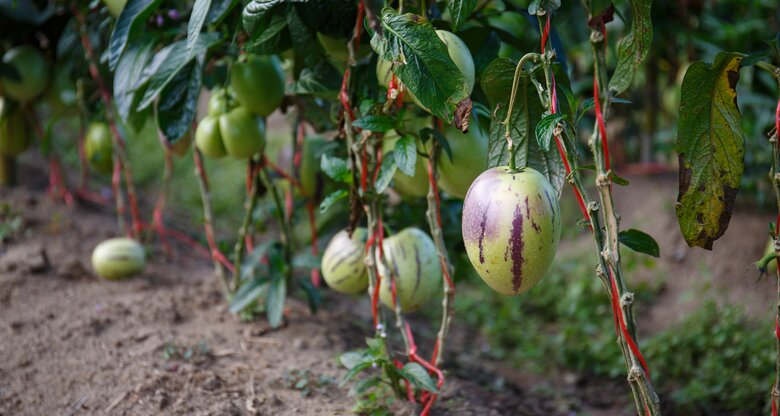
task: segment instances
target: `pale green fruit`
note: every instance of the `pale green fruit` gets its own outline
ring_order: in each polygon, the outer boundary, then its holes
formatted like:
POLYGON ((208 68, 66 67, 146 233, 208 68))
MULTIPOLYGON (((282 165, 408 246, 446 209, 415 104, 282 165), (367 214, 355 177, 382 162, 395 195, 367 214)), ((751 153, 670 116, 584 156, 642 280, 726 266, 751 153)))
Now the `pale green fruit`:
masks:
MULTIPOLYGON (((414 176, 408 176, 398 168, 393 176, 393 183, 392 187, 401 195, 409 197, 422 197, 427 195, 429 184, 427 169, 427 159, 418 154, 416 159, 414 176)), ((388 154, 393 153, 395 144, 400 138, 395 131, 391 131, 385 134, 383 141, 383 153, 388 154)), ((422 150, 422 146, 418 141, 418 153, 422 150)))
POLYGON ((357 228, 350 239, 346 230, 342 230, 333 236, 323 254, 321 267, 323 278, 330 288, 341 293, 354 294, 365 291, 369 284, 365 261, 365 244, 368 231, 364 228, 357 228))
POLYGON ((92 256, 92 264, 95 271, 99 276, 109 280, 118 280, 127 278, 142 272, 145 265, 145 255, 143 247, 133 239, 127 238, 114 238, 101 242, 94 250, 92 256))
POLYGON ((560 210, 555 189, 542 174, 530 167, 514 172, 504 166, 487 170, 473 182, 464 200, 462 222, 462 232, 464 243, 470 262, 479 275, 493 290, 506 295, 515 295, 529 290, 545 275, 555 256, 561 232, 560 210))
MULTIPOLYGON (((380 291, 380 300, 389 307, 393 307, 390 269, 396 280, 396 298, 404 312, 410 312, 418 309, 436 297, 441 290, 442 273, 435 245, 428 234, 417 228, 407 228, 402 231, 385 239, 383 244, 385 257, 390 270, 381 261, 377 261, 379 274, 381 278, 380 291)), ((379 260, 378 249, 377 254, 379 260)))
POLYGON ((483 172, 487 169, 488 149, 488 135, 474 119, 468 133, 464 133, 450 125, 443 130, 450 148, 452 160, 443 148, 439 155, 437 165, 439 172, 439 187, 451 195, 461 199, 465 198, 467 192, 473 181, 483 172))
POLYGON ((195 143, 197 148, 206 156, 214 158, 219 158, 223 157, 227 154, 220 131, 219 116, 208 115, 199 122, 195 134, 195 143))

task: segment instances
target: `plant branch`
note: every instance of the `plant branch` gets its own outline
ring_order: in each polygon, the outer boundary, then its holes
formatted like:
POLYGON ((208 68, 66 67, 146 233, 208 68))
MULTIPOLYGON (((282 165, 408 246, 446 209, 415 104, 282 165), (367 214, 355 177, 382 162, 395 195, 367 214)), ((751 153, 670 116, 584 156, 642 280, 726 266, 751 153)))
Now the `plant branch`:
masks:
POLYGON ((259 198, 259 176, 256 171, 254 162, 251 158, 248 162, 248 172, 249 188, 244 206, 245 211, 243 220, 238 232, 238 236, 234 248, 234 259, 235 269, 229 284, 230 289, 233 293, 237 289, 241 276, 241 268, 247 239, 252 222, 253 214, 259 198))

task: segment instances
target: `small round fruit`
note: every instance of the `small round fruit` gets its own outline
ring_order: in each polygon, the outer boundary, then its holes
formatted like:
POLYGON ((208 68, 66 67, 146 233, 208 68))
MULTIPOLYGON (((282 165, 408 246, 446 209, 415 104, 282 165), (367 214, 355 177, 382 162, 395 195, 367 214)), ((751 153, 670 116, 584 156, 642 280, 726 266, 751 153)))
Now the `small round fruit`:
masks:
MULTIPOLYGON (((326 55, 333 60, 341 62, 347 62, 349 58, 349 53, 347 44, 350 40, 346 38, 334 38, 317 32, 317 39, 325 51, 326 55)), ((359 59, 368 55, 372 50, 370 46, 366 44, 360 44, 356 53, 355 59, 359 59)))
POLYGON ((126 4, 127 0, 103 0, 104 3, 113 17, 118 17, 121 12, 126 4))
MULTIPOLYGON (((441 289, 442 274, 438 257, 434 243, 428 234, 417 228, 406 229, 384 240, 383 246, 386 261, 391 267, 396 280, 396 298, 404 312, 410 312, 418 309, 435 297, 441 289)), ((379 273, 381 277, 380 292, 380 300, 389 307, 393 307, 390 270, 381 261, 377 261, 379 273)))
POLYGON ((250 55, 245 62, 238 62, 233 65, 230 75, 230 79, 233 92, 241 104, 249 110, 263 117, 270 115, 281 103, 284 97, 285 87, 285 76, 278 59, 274 56, 262 56, 250 55))
POLYGON ((102 174, 110 174, 113 169, 113 146, 111 133, 107 124, 100 122, 90 124, 85 137, 84 148, 88 162, 95 171, 102 174))
POLYGON ((23 113, 19 108, 9 111, 3 109, 8 103, 0 96, 0 155, 13 157, 22 153, 30 146, 31 142, 30 132, 23 113))
POLYGON ((560 211, 555 190, 545 177, 534 169, 526 168, 513 172, 507 167, 496 167, 481 174, 472 184, 464 200, 462 220, 462 233, 467 255, 478 274, 493 290, 506 295, 516 295, 530 289, 545 275, 555 256, 561 232, 560 211))
POLYGON ((237 105, 236 101, 232 98, 227 90, 222 88, 214 88, 211 92, 208 102, 208 115, 215 116, 219 116, 233 110, 237 105))
POLYGON ((365 291, 369 283, 365 262, 365 244, 367 237, 367 229, 358 227, 350 238, 346 230, 342 230, 333 236, 323 254, 321 270, 325 281, 331 289, 342 293, 353 294, 365 291))
POLYGON ((197 148, 205 155, 214 158, 219 158, 223 157, 227 154, 220 131, 220 125, 218 116, 207 115, 200 122, 197 127, 195 134, 195 143, 197 148))
POLYGON ((143 247, 133 239, 125 238, 114 238, 101 242, 94 250, 92 256, 92 264, 95 271, 99 276, 109 280, 119 280, 127 278, 142 272, 145 265, 145 255, 143 247))
MULTIPOLYGON (((423 197, 427 195, 429 184, 427 170, 427 159, 418 154, 416 159, 414 176, 408 176, 398 168, 393 176, 393 187, 399 194, 409 197, 423 197)), ((395 144, 400 138, 395 131, 386 132, 383 142, 383 154, 389 154, 394 152, 395 144)), ((422 146, 418 141, 418 153, 422 150, 422 146)))
POLYGON ((481 128, 477 122, 473 122, 468 133, 464 133, 450 125, 443 130, 447 139, 452 155, 452 160, 444 149, 438 155, 439 184, 442 189, 451 195, 461 199, 465 198, 467 192, 473 181, 483 172, 487 169, 488 149, 488 136, 481 128))
POLYGON ((248 158, 261 151, 263 147, 265 132, 264 124, 258 121, 252 113, 246 108, 241 106, 219 117, 219 129, 225 149, 227 154, 235 158, 248 158))
POLYGON ((39 96, 46 88, 48 81, 48 71, 47 64, 42 54, 35 48, 31 46, 25 45, 8 50, 3 57, 3 62, 11 67, 15 68, 21 79, 17 81, 7 77, 2 77, 2 91, 9 97, 21 102, 27 102, 39 96))

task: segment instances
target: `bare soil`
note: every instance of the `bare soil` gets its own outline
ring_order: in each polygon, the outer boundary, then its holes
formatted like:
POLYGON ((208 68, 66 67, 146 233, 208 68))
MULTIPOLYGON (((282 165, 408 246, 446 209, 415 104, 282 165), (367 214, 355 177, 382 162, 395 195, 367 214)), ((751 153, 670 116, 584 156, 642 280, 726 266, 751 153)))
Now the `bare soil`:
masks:
MULTIPOLYGON (((291 300, 285 313, 286 326, 272 331, 263 321, 243 322, 228 312, 208 261, 180 246, 172 260, 155 251, 142 277, 116 283, 95 278, 88 259, 97 242, 116 235, 115 217, 108 210, 82 206, 68 207, 45 198, 43 173, 27 167, 22 185, 12 190, 0 190, 0 201, 23 213, 24 230, 0 246, 0 415, 100 414, 123 415, 288 415, 326 415, 349 414, 354 401, 338 383, 345 372, 336 359, 341 352, 361 347, 370 325, 363 300, 327 294, 324 308, 313 316, 303 302, 291 300)), ((642 333, 657 331, 679 321, 701 301, 695 289, 711 285, 727 302, 738 302, 769 321, 775 284, 770 280, 759 281, 747 266, 761 254, 765 241, 756 239, 766 228, 771 215, 737 214, 726 236, 716 244, 716 254, 687 248, 680 236, 674 217, 674 178, 633 178, 631 187, 616 189, 624 227, 636 226, 653 234, 661 245, 663 257, 658 266, 667 283, 658 303, 641 311, 642 333)), ((629 391, 623 383, 586 379, 566 374, 535 375, 520 372, 503 363, 486 360, 480 353, 477 330, 455 325, 446 358, 447 384, 433 414, 486 415, 630 414, 626 395, 614 391, 629 391)), ((420 410, 411 404, 397 404, 395 414, 413 414, 420 410)))

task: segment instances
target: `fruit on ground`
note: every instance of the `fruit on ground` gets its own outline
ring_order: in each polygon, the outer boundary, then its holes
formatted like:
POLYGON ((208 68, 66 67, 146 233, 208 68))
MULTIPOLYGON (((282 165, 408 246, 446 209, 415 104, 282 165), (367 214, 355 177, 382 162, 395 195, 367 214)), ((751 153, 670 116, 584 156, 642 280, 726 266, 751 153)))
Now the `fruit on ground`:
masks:
POLYGON ((505 295, 517 295, 530 289, 545 275, 555 256, 561 232, 560 211, 555 190, 545 177, 535 169, 525 168, 513 173, 508 167, 502 166, 485 171, 472 184, 464 201, 462 221, 462 235, 469 260, 482 279, 494 290, 505 295))
POLYGON ((356 229, 351 238, 344 229, 333 236, 323 254, 321 270, 324 279, 330 288, 339 292, 349 294, 355 294, 366 290, 369 283, 365 262, 365 243, 367 239, 367 230, 361 227, 356 229))
POLYGON ((221 158, 228 154, 225 149, 219 127, 219 116, 207 115, 198 124, 195 134, 195 143, 198 149, 205 155, 214 158, 221 158))
POLYGON ((20 154, 26 150, 31 144, 30 132, 26 121, 24 115, 20 109, 7 110, 7 102, 0 96, 0 154, 6 156, 12 157, 20 154))
MULTIPOLYGON (((348 45, 349 39, 345 38, 334 38, 317 32, 317 37, 319 42, 325 51, 328 57, 336 61, 343 62, 347 62, 349 56, 348 45)), ((357 51, 355 51, 355 59, 359 59, 368 55, 372 49, 368 44, 360 44, 357 51)))
POLYGON ((142 272, 145 265, 145 255, 143 247, 133 239, 125 238, 114 238, 101 242, 94 250, 92 256, 92 264, 95 271, 99 276, 109 280, 118 280, 127 278, 142 272))
MULTIPOLYGON (((473 58, 466 44, 457 36, 449 31, 437 30, 436 32, 440 39, 445 43, 450 57, 466 80, 468 93, 472 92, 475 82, 475 68, 473 58)), ((379 58, 377 64, 377 78, 381 86, 388 87, 392 74, 390 69, 393 65, 389 62, 379 58)), ((405 95, 407 96, 419 106, 427 111, 429 110, 419 102, 411 90, 407 89, 405 95)))
POLYGON ((313 197, 318 197, 318 188, 322 188, 322 175, 320 175, 320 168, 322 152, 323 147, 328 143, 324 138, 314 136, 305 138, 303 145, 299 176, 301 187, 306 196, 313 197))
POLYGON ((396 280, 396 299, 404 312, 410 312, 416 310, 434 298, 441 290, 442 273, 434 242, 425 232, 417 228, 410 227, 390 237, 384 239, 383 247, 387 266, 381 262, 379 257, 377 262, 379 274, 381 278, 380 291, 380 300, 389 307, 393 308, 393 303, 391 287, 391 271, 396 280))
POLYGON ((121 12, 126 4, 127 0, 102 0, 108 9, 111 15, 117 18, 121 12))
POLYGON ((21 102, 28 102, 40 95, 46 88, 48 81, 48 71, 47 64, 41 52, 31 46, 25 45, 10 49, 3 55, 3 62, 14 68, 20 77, 20 80, 14 80, 8 77, 2 77, 2 87, 3 93, 9 97, 21 102))
POLYGON ((452 160, 444 149, 439 153, 437 164, 439 172, 439 184, 442 189, 451 195, 461 199, 465 198, 467 192, 472 183, 481 173, 487 169, 488 149, 488 135, 481 128, 474 118, 468 133, 464 133, 456 128, 449 126, 443 130, 451 150, 452 160))
MULTIPOLYGON (((398 168, 393 176, 393 187, 397 192, 403 196, 412 197, 422 197, 427 195, 429 184, 427 170, 427 159, 418 154, 416 159, 414 176, 408 176, 398 168)), ((395 144, 401 138, 395 131, 391 131, 385 134, 383 141, 383 154, 389 154, 394 152, 395 144)), ((423 152, 421 143, 417 142, 418 149, 418 153, 423 152)))
POLYGON ((274 56, 264 56, 250 55, 245 62, 236 62, 231 69, 230 79, 233 92, 240 103, 249 110, 263 117, 270 115, 281 103, 284 97, 285 87, 285 76, 278 59, 274 56))
POLYGON ((112 136, 109 128, 106 123, 98 122, 90 124, 85 137, 84 148, 87 159, 91 167, 97 172, 103 174, 110 174, 113 169, 113 151, 112 136))
POLYGON ((240 106, 227 113, 219 116, 219 131, 227 154, 235 158, 248 158, 261 151, 264 144, 265 129, 262 121, 257 119, 247 108, 240 106))

